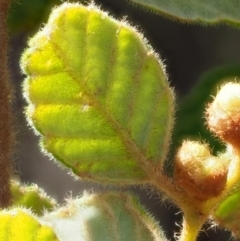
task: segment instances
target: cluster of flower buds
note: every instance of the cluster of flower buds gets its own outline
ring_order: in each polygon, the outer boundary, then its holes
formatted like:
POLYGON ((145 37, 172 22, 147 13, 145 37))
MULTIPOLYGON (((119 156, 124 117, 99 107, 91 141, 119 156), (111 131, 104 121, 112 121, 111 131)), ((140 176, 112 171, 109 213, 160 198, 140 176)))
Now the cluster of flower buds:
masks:
MULTIPOLYGON (((240 146, 240 84, 231 82, 222 86, 212 103, 207 106, 206 113, 206 122, 209 129, 212 132, 226 144, 227 148, 226 153, 222 153, 217 156, 212 156, 208 145, 200 142, 192 141, 184 141, 177 153, 176 157, 175 174, 175 178, 179 187, 180 187, 191 197, 199 201, 205 201, 211 198, 219 196, 225 190, 229 187, 228 183, 232 182, 233 176, 236 182, 236 174, 232 175, 233 171, 236 172, 239 165, 234 161, 238 155, 240 146), (226 154, 230 148, 233 150, 234 156, 230 157, 226 154)), ((239 163, 239 158, 236 159, 239 163)))

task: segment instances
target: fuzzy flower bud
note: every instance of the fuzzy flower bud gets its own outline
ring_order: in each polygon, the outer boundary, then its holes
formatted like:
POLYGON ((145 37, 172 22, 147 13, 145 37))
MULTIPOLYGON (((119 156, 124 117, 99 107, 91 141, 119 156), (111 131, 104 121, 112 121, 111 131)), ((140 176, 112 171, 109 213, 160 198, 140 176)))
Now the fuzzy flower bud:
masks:
POLYGON ((191 141, 184 141, 178 152, 176 156, 175 171, 175 177, 178 185, 186 191, 189 196, 195 199, 200 201, 204 201, 210 198, 218 196, 223 190, 225 186, 227 178, 227 173, 228 173, 225 162, 217 157, 211 155, 209 147, 205 144, 199 142, 191 141))
POLYGON ((235 147, 239 149, 240 147, 240 84, 231 82, 226 84, 221 88, 213 102, 207 107, 206 114, 207 124, 210 130, 220 138, 224 141, 231 144, 235 147))

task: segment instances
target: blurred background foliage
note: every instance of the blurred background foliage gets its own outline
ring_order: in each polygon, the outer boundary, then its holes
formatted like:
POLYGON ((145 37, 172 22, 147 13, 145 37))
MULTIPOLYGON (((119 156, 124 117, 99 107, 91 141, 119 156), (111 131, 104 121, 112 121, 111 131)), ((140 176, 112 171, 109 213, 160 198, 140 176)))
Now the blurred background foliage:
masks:
MULTIPOLYGON (((240 29, 221 24, 213 26, 184 24, 164 18, 133 6, 126 0, 95 0, 96 4, 115 17, 119 19, 125 18, 143 32, 150 43, 164 61, 171 85, 176 91, 176 119, 170 154, 166 163, 166 172, 170 172, 173 164, 175 151, 181 144, 182 138, 199 139, 209 143, 214 153, 221 151, 224 146, 205 129, 204 111, 205 107, 215 94, 219 85, 227 80, 236 81, 240 75, 240 29)), ((24 77, 19 68, 19 62, 20 56, 29 39, 46 21, 53 6, 61 4, 64 0, 14 0, 9 13, 8 23, 10 34, 11 53, 9 57, 12 74, 12 85, 15 90, 14 112, 16 117, 17 143, 17 151, 15 157, 15 164, 16 172, 24 182, 35 183, 44 188, 48 194, 53 196, 61 202, 68 195, 78 196, 84 189, 107 190, 113 188, 76 180, 67 174, 68 170, 63 170, 41 153, 38 144, 38 139, 28 127, 23 113, 25 104, 21 92, 21 84, 24 77)), ((166 236, 173 241, 174 232, 180 228, 174 223, 180 222, 181 216, 176 208, 168 204, 161 205, 160 195, 148 188, 140 189, 134 187, 130 189, 141 196, 141 200, 160 222, 166 232, 166 236)), ((203 232, 199 239, 200 241, 215 240, 229 240, 229 233, 220 233, 216 234, 206 226, 207 232, 203 232)), ((91 1, 81 0, 84 5, 91 1)))
POLYGON ((20 32, 23 31, 32 31, 41 25, 41 23, 45 21, 47 19, 50 10, 54 5, 62 3, 61 2, 60 0, 17 0, 12 2, 11 6, 9 11, 8 24, 10 31, 11 34, 15 34, 20 32))
POLYGON ((174 156, 176 152, 180 146, 183 140, 199 140, 203 142, 208 143, 212 151, 215 155, 224 150, 225 147, 223 143, 208 130, 205 124, 205 120, 204 115, 207 104, 213 101, 213 99, 217 92, 219 87, 223 84, 230 81, 234 82, 239 80, 240 72, 240 65, 227 65, 215 68, 205 73, 201 76, 196 84, 188 94, 179 99, 176 115, 175 127, 173 132, 172 139, 171 151, 170 155, 169 160, 166 164, 166 172, 172 172, 174 161, 174 156))
MULTIPOLYGON (((9 29, 11 34, 16 34, 22 31, 30 31, 30 32, 41 26, 47 19, 52 8, 62 3, 64 1, 62 0, 16 0, 12 2, 9 12, 8 23, 9 29)), ((81 0, 77 2, 86 3, 87 3, 87 0, 81 0)), ((70 2, 76 2, 74 0, 70 2)))

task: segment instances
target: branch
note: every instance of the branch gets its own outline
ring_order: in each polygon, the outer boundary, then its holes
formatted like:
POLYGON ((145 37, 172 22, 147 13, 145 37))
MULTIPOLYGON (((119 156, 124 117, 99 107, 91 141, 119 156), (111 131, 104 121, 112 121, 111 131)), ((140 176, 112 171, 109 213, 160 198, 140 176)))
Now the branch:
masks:
POLYGON ((11 92, 10 84, 9 80, 8 59, 8 43, 7 18, 8 9, 10 4, 11 0, 0 0, 0 208, 3 208, 9 206, 11 200, 10 187, 11 160, 13 148, 12 120, 11 92))

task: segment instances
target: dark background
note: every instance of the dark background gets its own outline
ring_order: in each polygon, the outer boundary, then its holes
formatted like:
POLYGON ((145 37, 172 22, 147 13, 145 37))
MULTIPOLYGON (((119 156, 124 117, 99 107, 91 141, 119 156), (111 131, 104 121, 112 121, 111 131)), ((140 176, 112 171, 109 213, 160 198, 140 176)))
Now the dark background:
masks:
MULTIPOLYGON (((153 47, 160 55, 167 67, 167 71, 171 85, 175 90, 177 97, 177 101, 188 93, 203 73, 215 67, 227 64, 235 64, 240 63, 240 29, 221 24, 213 26, 208 26, 189 24, 184 24, 173 21, 159 15, 153 14, 131 5, 124 0, 96 0, 95 2, 112 15, 119 19, 127 16, 128 21, 140 29, 153 47)), ((67 170, 60 168, 40 152, 38 145, 38 139, 28 127, 23 114, 23 107, 26 104, 22 97, 21 90, 21 86, 24 76, 20 74, 19 63, 20 56, 26 45, 27 40, 36 30, 22 31, 13 35, 10 42, 12 50, 10 58, 10 62, 12 70, 12 75, 13 87, 15 91, 14 110, 16 119, 15 126, 17 137, 17 149, 15 157, 15 164, 16 172, 24 182, 33 182, 44 188, 48 194, 53 195, 59 202, 63 202, 64 198, 70 195, 74 196, 79 195, 84 189, 105 190, 111 188, 91 183, 79 181, 67 174, 67 170)), ((165 231, 167 238, 172 238, 175 232, 179 230, 178 224, 181 224, 181 213, 170 204, 164 204, 161 200, 160 196, 150 190, 142 190, 135 188, 130 189, 138 194, 148 210, 157 218, 165 231)), ((199 240, 229 240, 229 233, 223 233, 217 230, 217 235, 215 229, 208 230, 210 226, 206 226, 199 240)))

